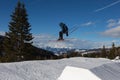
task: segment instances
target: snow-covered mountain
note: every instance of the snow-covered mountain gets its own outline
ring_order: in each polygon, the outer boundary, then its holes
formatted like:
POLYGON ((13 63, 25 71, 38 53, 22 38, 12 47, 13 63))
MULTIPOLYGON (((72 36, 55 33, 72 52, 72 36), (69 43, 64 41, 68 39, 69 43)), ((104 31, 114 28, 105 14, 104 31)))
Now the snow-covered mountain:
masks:
POLYGON ((81 49, 85 50, 83 49, 89 49, 98 48, 102 46, 102 44, 101 43, 91 42, 93 41, 82 40, 74 38, 65 38, 65 40, 61 41, 57 41, 57 38, 53 36, 49 35, 41 34, 39 35, 34 35, 33 44, 34 46, 45 49, 51 51, 55 52, 56 54, 56 52, 59 53, 59 52, 63 53, 70 50, 75 49, 80 49, 83 50, 81 49))
POLYGON ((84 40, 82 40, 74 38, 65 38, 65 40, 61 41, 57 41, 57 38, 50 35, 43 35, 39 34, 41 35, 34 35, 33 43, 34 41, 34 43, 32 44, 38 47, 47 48, 45 47, 58 48, 66 48, 73 49, 77 48, 82 49, 87 49, 85 48, 89 49, 92 48, 101 47, 101 44, 98 44, 95 42, 84 40))
MULTIPOLYGON (((0 63, 0 80, 57 80, 60 76, 62 72, 66 66, 70 66, 80 68, 87 69, 89 70, 97 76, 102 80, 120 80, 120 62, 117 62, 106 59, 98 58, 99 59, 91 58, 83 58, 77 57, 79 58, 73 58, 57 60, 53 60, 39 61, 29 61, 23 62, 7 63, 0 63)), ((86 75, 83 75, 87 77, 87 73, 86 75)), ((73 76, 75 76, 74 73, 73 76)), ((80 74, 79 76, 81 76, 80 74)))

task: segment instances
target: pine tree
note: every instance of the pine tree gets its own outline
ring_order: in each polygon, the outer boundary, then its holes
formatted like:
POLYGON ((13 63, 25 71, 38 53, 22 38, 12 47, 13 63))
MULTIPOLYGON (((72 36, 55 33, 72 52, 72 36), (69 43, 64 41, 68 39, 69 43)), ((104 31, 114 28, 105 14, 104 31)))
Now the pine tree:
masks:
POLYGON ((105 45, 104 45, 102 50, 101 57, 106 58, 107 57, 106 48, 105 50, 105 45))
POLYGON ((114 43, 113 42, 112 47, 110 51, 109 56, 110 59, 114 59, 116 55, 115 56, 116 48, 114 43))
POLYGON ((16 56, 17 60, 19 56, 20 59, 22 55, 23 57, 23 54, 25 54, 28 48, 25 47, 25 44, 32 44, 31 40, 33 39, 31 32, 30 34, 31 27, 28 21, 28 17, 27 19, 28 16, 26 12, 26 10, 24 4, 19 1, 18 2, 18 3, 15 9, 15 10, 11 16, 12 19, 11 20, 9 24, 9 30, 10 31, 6 32, 6 38, 4 42, 4 48, 6 53, 13 56, 13 55, 16 56))

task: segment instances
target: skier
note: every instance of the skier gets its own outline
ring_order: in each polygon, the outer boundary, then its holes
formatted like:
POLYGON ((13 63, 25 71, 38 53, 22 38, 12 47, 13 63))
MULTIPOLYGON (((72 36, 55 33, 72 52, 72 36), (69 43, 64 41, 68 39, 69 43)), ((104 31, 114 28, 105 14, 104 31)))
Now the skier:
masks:
POLYGON ((65 40, 63 38, 63 34, 67 34, 65 35, 68 36, 68 28, 65 24, 61 22, 59 25, 61 28, 62 29, 59 33, 59 39, 57 40, 65 40))

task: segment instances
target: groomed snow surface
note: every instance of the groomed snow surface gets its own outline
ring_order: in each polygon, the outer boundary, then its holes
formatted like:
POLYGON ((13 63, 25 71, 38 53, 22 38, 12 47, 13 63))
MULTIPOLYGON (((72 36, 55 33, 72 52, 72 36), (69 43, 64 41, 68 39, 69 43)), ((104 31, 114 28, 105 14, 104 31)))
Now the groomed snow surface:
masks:
POLYGON ((68 66, 63 70, 63 71, 61 75, 58 79, 59 80, 102 80, 100 78, 95 75, 90 71, 87 69, 79 68, 68 66))
MULTIPOLYGON (((81 74, 80 72, 81 70, 85 70, 88 73, 93 76, 97 76, 95 77, 98 78, 102 80, 120 80, 120 62, 112 61, 107 59, 97 58, 85 58, 78 57, 74 58, 71 58, 58 60, 54 60, 38 61, 27 61, 23 62, 7 63, 0 63, 0 80, 65 80, 64 77, 61 78, 62 75, 60 74, 65 73, 65 74, 67 73, 63 70, 70 72, 71 76, 75 76, 76 72, 80 74, 81 74), (74 71, 72 75, 72 72, 68 70, 71 69, 74 71), (77 68, 77 72, 76 70, 77 68), (67 67, 67 70, 66 69, 67 67)), ((83 80, 82 78, 83 76, 87 77, 87 74, 82 73, 84 74, 78 76, 82 79, 75 78, 74 80, 83 80)), ((88 80, 93 80, 92 78, 88 80)), ((71 80, 73 79, 68 79, 71 80)))

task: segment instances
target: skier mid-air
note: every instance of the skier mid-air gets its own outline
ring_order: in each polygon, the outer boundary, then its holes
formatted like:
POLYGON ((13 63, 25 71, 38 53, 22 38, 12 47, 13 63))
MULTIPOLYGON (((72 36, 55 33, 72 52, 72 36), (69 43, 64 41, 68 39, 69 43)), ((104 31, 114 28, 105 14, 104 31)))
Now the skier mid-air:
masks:
POLYGON ((66 26, 67 25, 61 22, 59 25, 61 28, 62 29, 59 33, 59 39, 57 40, 65 40, 63 38, 63 34, 67 34, 65 35, 68 36, 68 27, 66 26))

